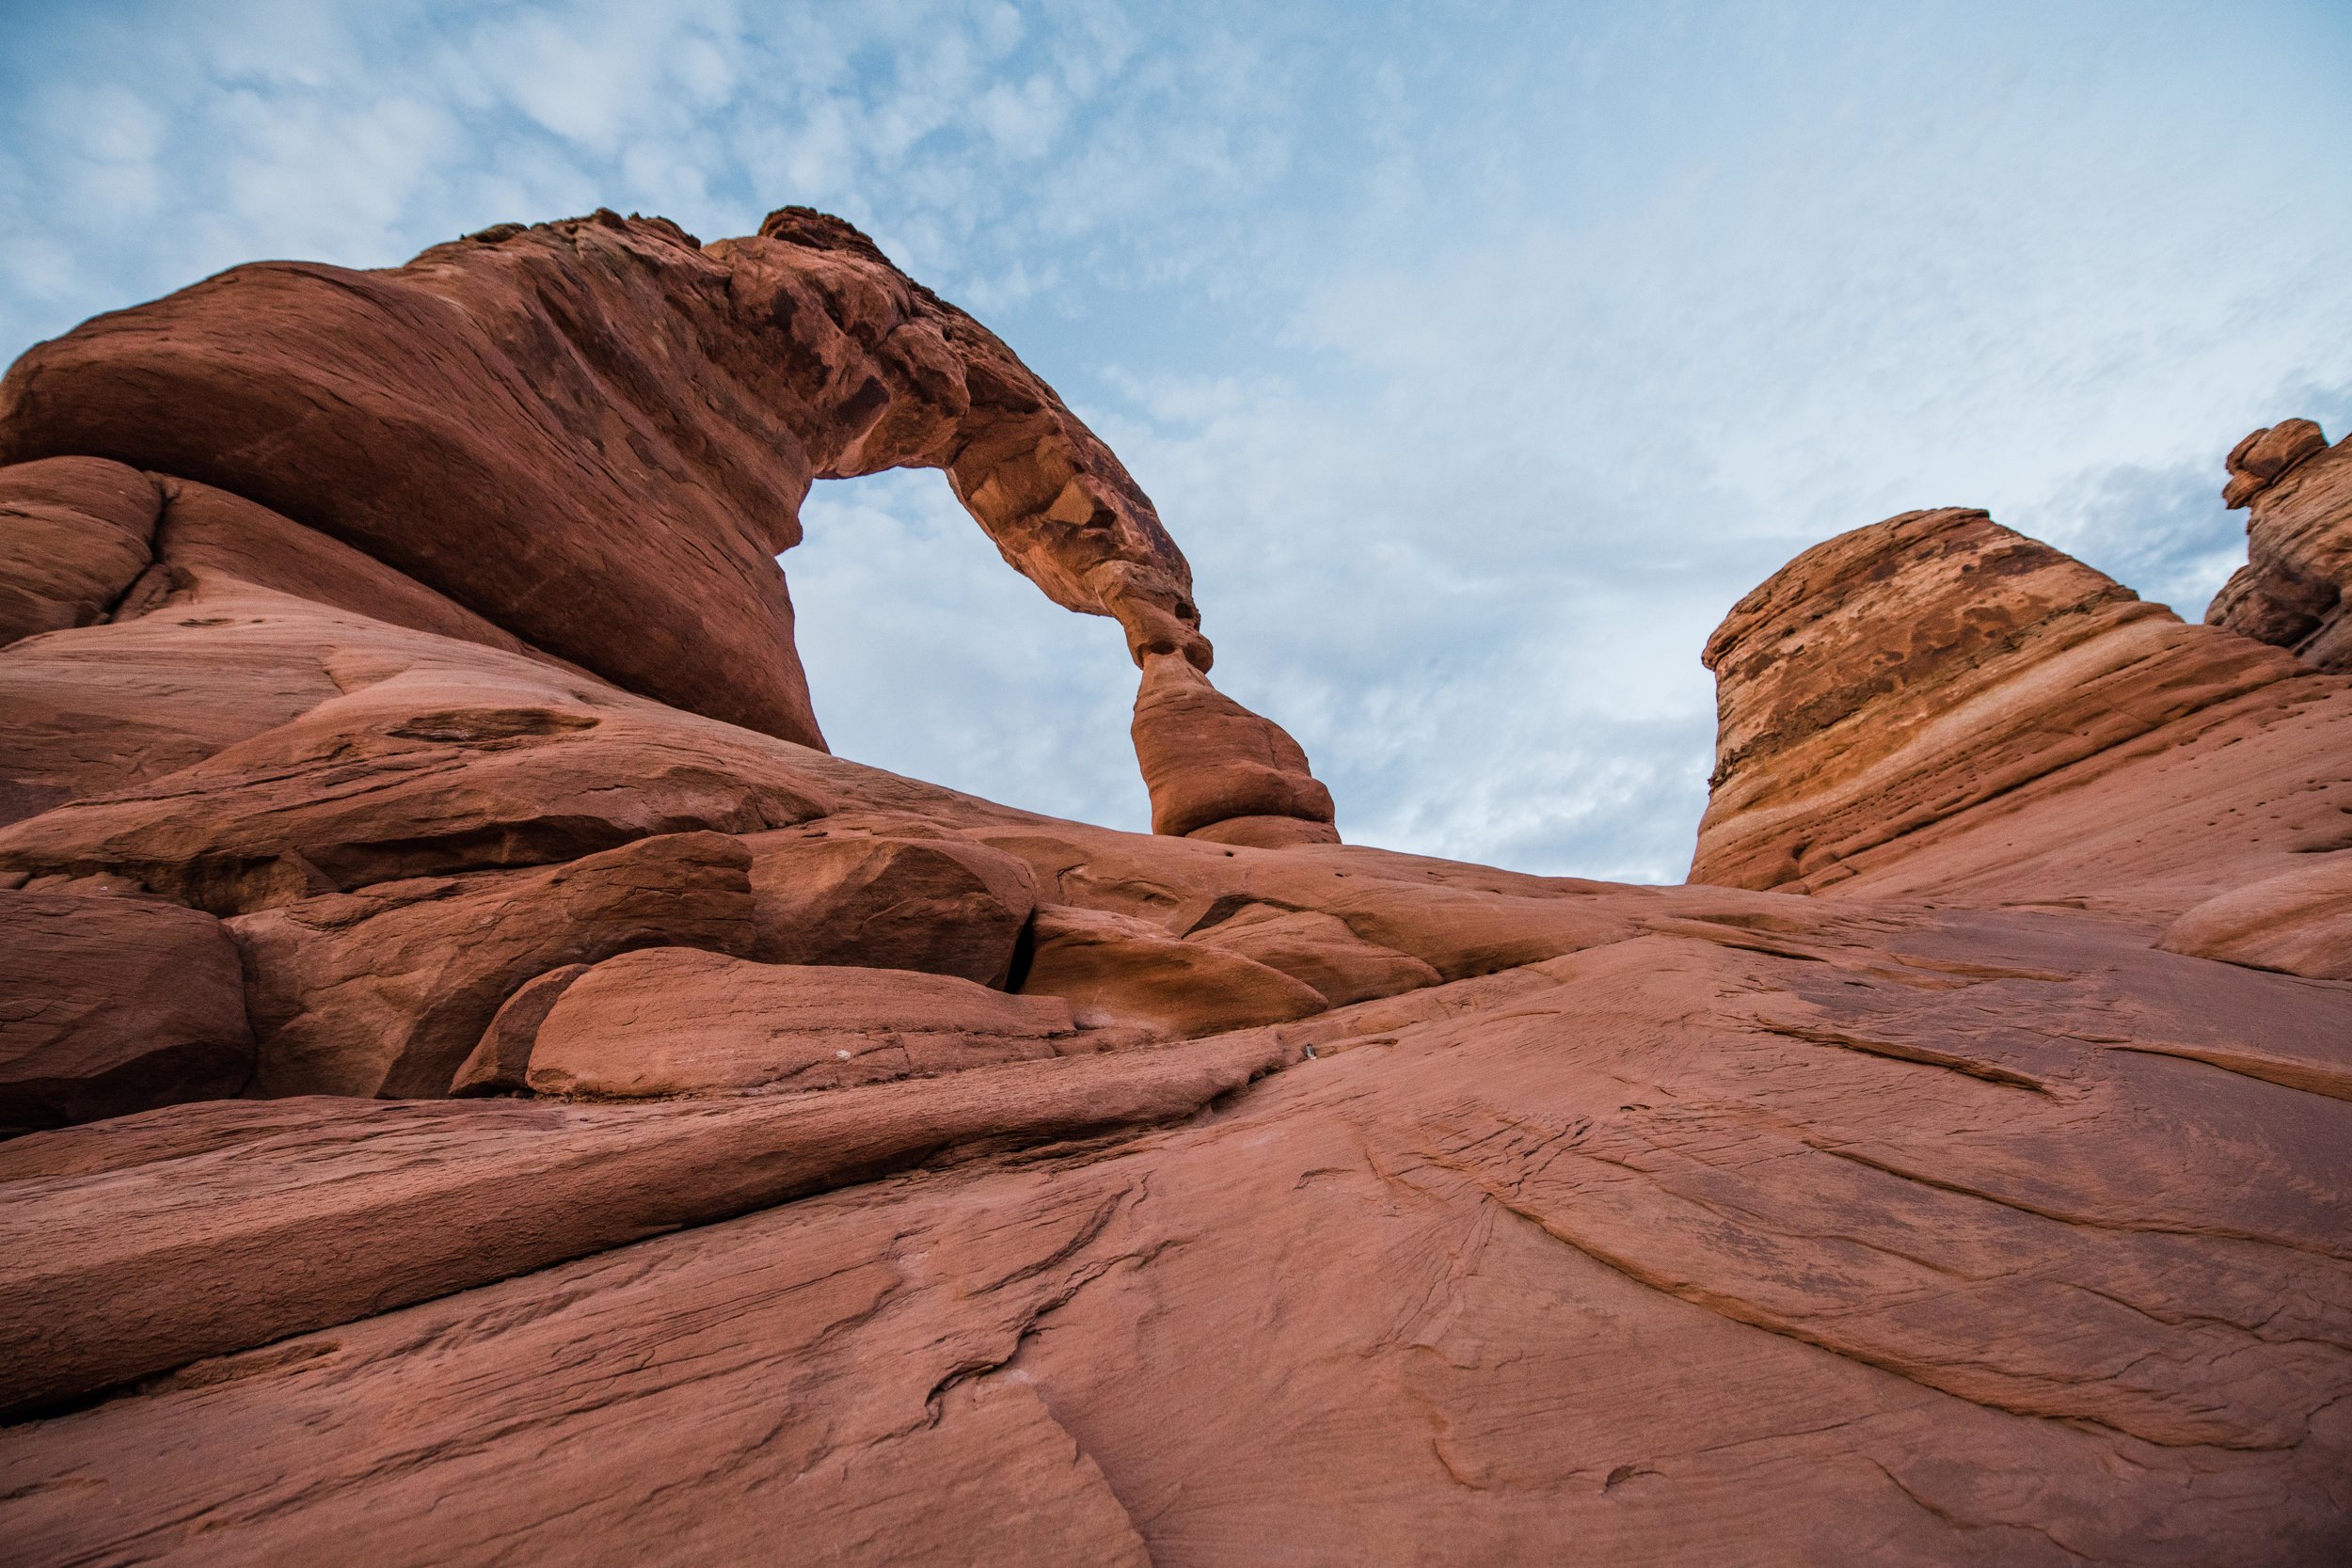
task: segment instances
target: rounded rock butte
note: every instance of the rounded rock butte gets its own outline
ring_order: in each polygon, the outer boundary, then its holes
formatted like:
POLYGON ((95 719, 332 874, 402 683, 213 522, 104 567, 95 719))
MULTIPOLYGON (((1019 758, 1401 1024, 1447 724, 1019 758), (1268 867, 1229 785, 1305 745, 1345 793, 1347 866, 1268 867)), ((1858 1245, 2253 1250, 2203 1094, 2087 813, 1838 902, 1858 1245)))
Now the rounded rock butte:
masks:
POLYGON ((1331 802, 1293 737, 1214 689, 1185 561, 1120 463, 1004 345, 834 217, 787 207, 753 236, 703 245, 665 221, 612 215, 486 230, 381 273, 267 262, 88 324, 25 355, 0 385, 0 1529, 10 1563, 2340 1563, 2352 1537, 2352 451, 2289 420, 2230 454, 2228 499, 2250 506, 2249 562, 2197 626, 1975 510, 1909 512, 1811 548, 1735 607, 1704 653, 1719 682, 1719 762, 1689 884, 1652 888, 1527 875, 1337 843, 1331 802), (816 479, 936 466, 1008 560, 1061 606, 1118 618, 1141 675, 1133 728, 1154 833, 1065 823, 826 753, 776 564, 816 479))

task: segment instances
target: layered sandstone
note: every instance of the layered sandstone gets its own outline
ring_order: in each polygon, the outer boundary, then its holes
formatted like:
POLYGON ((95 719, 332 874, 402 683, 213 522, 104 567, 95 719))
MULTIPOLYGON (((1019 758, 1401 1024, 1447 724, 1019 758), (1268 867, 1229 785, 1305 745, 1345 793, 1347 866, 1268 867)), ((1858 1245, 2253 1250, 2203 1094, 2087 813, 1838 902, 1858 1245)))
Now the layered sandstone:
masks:
POLYGON ((2328 447, 2318 424, 2299 418, 2250 434, 2230 453, 2225 502, 2232 508, 2249 508, 2249 563, 2231 578, 2207 610, 2205 621, 2294 651, 2315 669, 2352 673, 2352 611, 2346 594, 2352 588, 2352 439, 2328 447))
MULTIPOLYGON (((1707 649, 1723 692, 1721 763, 1692 886, 1620 887, 1343 846, 1297 742, 1210 687, 1183 560, 1117 462, 999 342, 833 219, 787 209, 755 238, 703 246, 654 219, 499 229, 382 274, 251 267, 44 345, 0 398, 0 1555, 24 1563, 2330 1563, 2352 1543, 2351 679, 2320 668, 2330 633, 2191 626, 1978 512, 1911 513, 1810 550, 1741 604, 1707 649), (811 479, 912 461, 941 466, 1009 560, 1062 604, 1120 616, 1142 673, 1133 732, 1155 834, 1064 823, 831 757, 818 749, 772 554, 811 479)), ((2273 530, 2340 452, 2276 433, 2233 455, 2264 561, 2331 561, 2336 525, 2273 530)))

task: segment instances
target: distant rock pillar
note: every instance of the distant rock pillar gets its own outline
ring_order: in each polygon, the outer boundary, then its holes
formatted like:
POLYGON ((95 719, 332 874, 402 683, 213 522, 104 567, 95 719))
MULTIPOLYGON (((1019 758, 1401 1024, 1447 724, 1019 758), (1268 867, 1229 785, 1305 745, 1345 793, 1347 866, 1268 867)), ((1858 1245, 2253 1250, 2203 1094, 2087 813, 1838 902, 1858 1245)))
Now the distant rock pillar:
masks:
POLYGON ((1131 732, 1152 802, 1153 832, 1260 847, 1338 842, 1332 800, 1327 788, 1312 777, 1305 752, 1285 730, 1224 695, 1181 652, 1146 652, 1131 732))
POLYGON ((2224 503, 2231 509, 2249 508, 2248 560, 2216 595, 2205 614, 2205 622, 2287 649, 2319 671, 2352 673, 2352 439, 2329 447, 2320 427, 2310 420, 2293 419, 2250 434, 2229 453, 2224 503))

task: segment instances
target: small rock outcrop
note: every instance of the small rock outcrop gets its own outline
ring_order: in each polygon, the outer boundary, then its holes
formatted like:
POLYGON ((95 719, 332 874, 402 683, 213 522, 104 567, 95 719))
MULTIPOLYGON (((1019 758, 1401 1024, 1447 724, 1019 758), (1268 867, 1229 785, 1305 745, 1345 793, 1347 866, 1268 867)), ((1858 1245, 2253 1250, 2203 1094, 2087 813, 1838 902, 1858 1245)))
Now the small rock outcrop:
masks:
POLYGON ((2205 622, 2291 650, 2315 669, 2352 673, 2352 438, 2329 448, 2318 424, 2297 418, 2249 435, 2230 453, 2224 500, 2231 509, 2249 508, 2249 561, 2218 592, 2205 614, 2205 622))

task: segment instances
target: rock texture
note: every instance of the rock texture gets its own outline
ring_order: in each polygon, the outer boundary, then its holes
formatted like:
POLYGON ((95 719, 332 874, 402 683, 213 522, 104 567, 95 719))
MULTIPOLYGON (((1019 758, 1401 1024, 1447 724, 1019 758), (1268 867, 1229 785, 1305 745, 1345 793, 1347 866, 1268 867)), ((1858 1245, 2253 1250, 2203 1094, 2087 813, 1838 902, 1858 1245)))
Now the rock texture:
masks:
POLYGON ((52 630, 88 625, 103 617, 150 563, 160 499, 151 479, 121 465, 85 457, 64 457, 0 468, 0 644, 52 630))
POLYGON ((1011 996, 957 978, 890 970, 756 963, 693 949, 657 947, 606 960, 566 985, 534 1032, 524 1085, 539 1094, 602 1099, 643 1099, 770 1087, 823 1088, 950 1072, 982 1065, 1056 1055, 1078 1035, 1068 1006, 1047 996, 1011 996))
POLYGON ((0 387, 1 621, 0 1249, 0 1558, 29 1564, 1073 1563, 2340 1563, 2352 1544, 2352 684, 2331 667, 2331 610, 2278 620, 2345 542, 2320 498, 2340 451, 2283 425, 2233 455, 2266 621, 2192 626, 1978 512, 1911 513, 1812 549, 1740 605, 1707 650, 1723 692, 1721 769, 1689 886, 1623 887, 1347 847, 1295 741, 1215 690, 1183 560, 1119 464, 1002 345, 833 219, 787 209, 753 238, 702 245, 656 219, 496 229, 384 274, 249 267, 39 348, 0 387), (1063 605, 1119 616, 1142 673, 1134 729, 1155 834, 1064 823, 827 756, 818 747, 772 554, 816 477, 935 464, 1010 560, 1063 605))
POLYGON ((2297 418, 2249 435, 2230 455, 2225 501, 2232 509, 2249 507, 2249 562, 2231 578, 2207 610, 2206 622, 2295 651, 2315 669, 2352 673, 2352 438, 2329 448, 2318 424, 2297 418))
POLYGON ((1739 604, 1707 645, 1719 690, 1718 768, 1692 868, 1693 880, 1849 895, 1923 895, 2092 908, 2160 923, 2206 898, 2352 845, 2352 788, 2340 765, 2352 683, 2314 672, 2281 650, 2216 626, 2190 626, 2078 562, 1970 511, 1905 514, 1815 546, 1739 604))
POLYGON ((0 1133, 100 1119, 174 1102, 235 1095, 252 1076, 255 1056, 236 948, 218 921, 194 911, 146 900, 92 893, 0 891, 0 1133))

